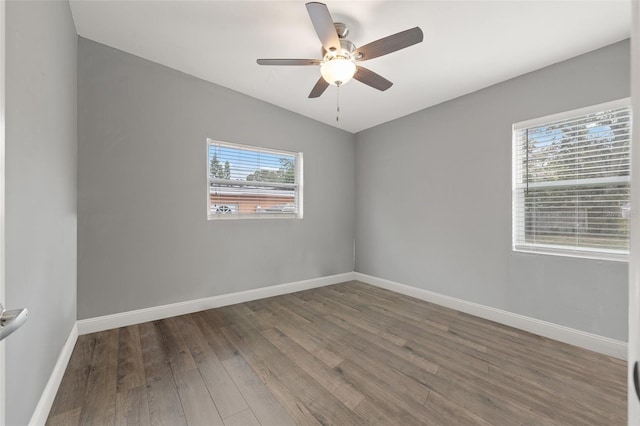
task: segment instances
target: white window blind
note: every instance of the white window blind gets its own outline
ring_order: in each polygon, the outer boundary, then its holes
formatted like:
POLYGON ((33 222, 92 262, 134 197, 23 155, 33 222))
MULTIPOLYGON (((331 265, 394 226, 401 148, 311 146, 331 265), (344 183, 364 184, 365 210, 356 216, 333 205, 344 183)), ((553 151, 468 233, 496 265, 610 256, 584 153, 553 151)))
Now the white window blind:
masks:
POLYGON ((217 141, 207 139, 208 173, 208 219, 248 218, 302 217, 302 153, 283 151, 217 141))
POLYGON ((513 129, 513 250, 531 251, 574 256, 620 260, 626 259, 629 245, 630 182, 631 112, 630 103, 628 99, 514 124, 513 129))

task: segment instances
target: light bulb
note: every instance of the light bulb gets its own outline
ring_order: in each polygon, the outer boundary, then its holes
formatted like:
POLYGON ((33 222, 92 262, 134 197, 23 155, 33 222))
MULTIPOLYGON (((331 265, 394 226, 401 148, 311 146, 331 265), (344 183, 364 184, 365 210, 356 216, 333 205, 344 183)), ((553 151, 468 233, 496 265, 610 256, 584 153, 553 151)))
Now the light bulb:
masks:
POLYGON ((322 63, 320 68, 322 77, 331 85, 339 86, 344 84, 351 80, 356 71, 356 65, 352 60, 341 57, 337 57, 322 63))

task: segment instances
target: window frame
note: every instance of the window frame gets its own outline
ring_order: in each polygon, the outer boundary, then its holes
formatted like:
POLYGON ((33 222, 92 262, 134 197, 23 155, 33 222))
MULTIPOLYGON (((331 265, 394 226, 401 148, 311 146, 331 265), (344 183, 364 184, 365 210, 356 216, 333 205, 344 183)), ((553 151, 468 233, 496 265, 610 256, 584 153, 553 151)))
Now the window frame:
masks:
MULTIPOLYGON (((236 143, 207 138, 206 141, 206 183, 207 197, 206 204, 208 221, 227 220, 275 219, 303 219, 303 153, 254 145, 236 143), (212 179, 210 175, 210 160, 209 155, 211 146, 222 146, 234 149, 279 155, 293 156, 295 159, 295 176, 294 183, 279 183, 278 186, 289 187, 294 188, 294 196, 296 211, 289 213, 271 213, 267 212, 220 214, 211 212, 211 208, 212 204, 217 204, 211 202, 211 186, 212 182, 224 183, 231 181, 226 179, 212 179)), ((273 186, 273 183, 265 182, 257 182, 251 181, 251 186, 273 186)))
MULTIPOLYGON (((621 99, 549 115, 512 124, 512 226, 512 252, 528 253, 610 261, 624 262, 628 261, 628 250, 619 250, 579 246, 567 246, 539 243, 524 243, 525 226, 518 219, 524 220, 524 216, 519 217, 518 210, 524 208, 525 197, 518 197, 518 191, 522 191, 518 181, 521 176, 518 171, 518 150, 523 148, 518 144, 517 135, 518 131, 573 118, 577 118, 587 115, 614 109, 628 108, 630 112, 629 123, 629 131, 631 131, 632 112, 631 107, 631 98, 621 99)), ((611 184, 628 182, 631 186, 631 175, 625 179, 621 176, 609 178, 600 178, 603 184, 611 184)), ((566 186, 580 186, 556 183, 547 185, 535 184, 540 188, 548 188, 566 186)))

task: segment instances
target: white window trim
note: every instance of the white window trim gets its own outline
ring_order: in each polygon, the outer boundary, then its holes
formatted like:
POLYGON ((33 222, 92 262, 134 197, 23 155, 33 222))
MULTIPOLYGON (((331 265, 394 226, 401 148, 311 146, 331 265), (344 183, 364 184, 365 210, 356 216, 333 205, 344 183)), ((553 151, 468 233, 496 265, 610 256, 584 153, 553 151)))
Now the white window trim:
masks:
MULTIPOLYGON (((603 260, 619 262, 628 262, 629 253, 616 250, 581 248, 576 250, 566 246, 559 246, 544 244, 526 245, 518 244, 517 241, 521 241, 521 236, 517 237, 514 225, 517 221, 517 203, 516 191, 521 188, 517 182, 517 150, 516 131, 565 120, 578 116, 591 114, 606 110, 627 107, 631 107, 631 97, 625 98, 549 115, 516 123, 512 127, 512 141, 511 145, 512 151, 512 224, 511 228, 513 252, 543 255, 561 256, 584 259, 603 260)), ((548 182, 550 183, 530 183, 528 187, 544 187, 563 186, 563 183, 548 182)), ((602 183, 611 183, 624 179, 616 177, 614 178, 602 178, 602 183)), ((518 228, 519 232, 524 232, 524 228, 518 228)))
MULTIPOLYGON (((207 193, 206 202, 207 221, 271 219, 303 219, 303 157, 302 152, 298 152, 269 148, 257 145, 241 144, 206 138, 206 189, 207 193), (241 214, 221 214, 211 213, 210 190, 210 183, 218 181, 226 183, 228 180, 220 179, 210 179, 209 174, 209 149, 211 145, 220 145, 245 150, 252 150, 277 154, 290 154, 295 156, 296 160, 295 171, 297 183, 279 183, 278 186, 297 188, 296 192, 297 206, 297 212, 293 213, 261 213, 251 214, 247 213, 241 214)), ((252 182, 252 186, 273 186, 273 184, 258 182, 252 182)))

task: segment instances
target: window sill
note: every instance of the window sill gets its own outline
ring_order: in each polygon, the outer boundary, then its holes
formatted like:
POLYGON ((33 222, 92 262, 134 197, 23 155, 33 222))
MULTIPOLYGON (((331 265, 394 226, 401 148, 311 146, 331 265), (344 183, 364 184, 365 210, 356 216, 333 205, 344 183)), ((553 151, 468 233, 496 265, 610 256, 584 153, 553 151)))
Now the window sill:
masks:
POLYGON ((607 252, 584 250, 574 250, 563 248, 559 248, 555 246, 535 245, 520 245, 512 247, 513 252, 522 253, 545 255, 568 257, 583 259, 612 261, 615 262, 628 262, 628 254, 613 251, 607 252))
POLYGON ((288 214, 270 214, 266 213, 262 214, 208 214, 208 221, 229 220, 239 220, 256 219, 260 220, 265 219, 302 219, 302 216, 294 213, 288 214))

